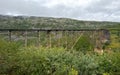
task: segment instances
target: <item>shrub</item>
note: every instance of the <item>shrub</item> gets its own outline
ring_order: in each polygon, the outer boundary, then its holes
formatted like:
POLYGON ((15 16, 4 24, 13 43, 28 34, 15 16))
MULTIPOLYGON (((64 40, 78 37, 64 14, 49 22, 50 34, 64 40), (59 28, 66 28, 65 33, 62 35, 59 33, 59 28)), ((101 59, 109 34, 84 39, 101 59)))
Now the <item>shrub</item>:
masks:
MULTIPOLYGON (((42 48, 39 49, 34 47, 28 47, 30 48, 21 49, 21 51, 16 55, 18 55, 16 59, 18 60, 17 63, 16 67, 17 66, 18 66, 16 70, 12 72, 18 75, 65 75, 72 74, 70 73, 73 68, 72 65, 72 61, 74 60, 74 56, 69 52, 67 52, 63 49, 59 48, 54 48, 50 49, 42 48)), ((74 69, 75 72, 71 72, 73 73, 76 73, 76 70, 74 69)))
POLYGON ((6 41, 2 40, 0 43, 0 74, 7 75, 119 75, 120 69, 120 53, 104 53, 103 55, 99 55, 92 53, 88 53, 84 54, 83 52, 74 50, 67 50, 63 48, 57 48, 59 47, 49 49, 44 47, 40 47, 40 48, 32 46, 25 48, 24 47, 22 48, 16 43, 7 43, 6 41))
POLYGON ((74 46, 73 48, 77 50, 77 51, 81 51, 85 53, 88 51, 93 50, 93 44, 91 42, 89 37, 84 35, 82 35, 74 46))
POLYGON ((20 46, 19 43, 12 42, 8 42, 4 40, 0 40, 0 75, 2 73, 6 73, 12 70, 14 66, 15 62, 14 63, 15 59, 14 58, 16 57, 16 53, 17 53, 20 46))

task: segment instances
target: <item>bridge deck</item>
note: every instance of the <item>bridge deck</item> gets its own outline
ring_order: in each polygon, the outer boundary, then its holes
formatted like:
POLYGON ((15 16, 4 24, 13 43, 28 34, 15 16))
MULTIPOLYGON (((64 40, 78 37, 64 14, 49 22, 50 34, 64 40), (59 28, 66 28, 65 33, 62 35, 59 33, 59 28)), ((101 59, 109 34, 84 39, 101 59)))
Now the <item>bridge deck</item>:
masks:
POLYGON ((115 30, 120 31, 120 29, 116 29, 110 28, 108 29, 0 29, 0 31, 95 31, 108 30, 115 30))
POLYGON ((107 29, 0 29, 0 31, 94 31, 105 30, 107 29))

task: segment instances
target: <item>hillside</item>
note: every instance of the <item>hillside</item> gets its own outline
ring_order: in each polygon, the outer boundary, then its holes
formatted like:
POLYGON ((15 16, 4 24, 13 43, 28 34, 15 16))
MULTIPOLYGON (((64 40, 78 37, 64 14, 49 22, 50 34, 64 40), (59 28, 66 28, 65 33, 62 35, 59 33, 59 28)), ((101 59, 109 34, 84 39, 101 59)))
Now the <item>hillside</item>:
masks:
POLYGON ((104 27, 109 28, 117 27, 117 28, 119 27, 120 29, 120 23, 116 22, 105 22, 89 21, 83 21, 72 19, 64 18, 60 18, 44 17, 38 17, 30 16, 32 17, 20 16, 6 16, 0 15, 0 29, 9 28, 23 29, 27 28, 28 29, 38 28, 53 29, 55 28, 60 29, 73 29, 88 28, 106 28, 104 27))

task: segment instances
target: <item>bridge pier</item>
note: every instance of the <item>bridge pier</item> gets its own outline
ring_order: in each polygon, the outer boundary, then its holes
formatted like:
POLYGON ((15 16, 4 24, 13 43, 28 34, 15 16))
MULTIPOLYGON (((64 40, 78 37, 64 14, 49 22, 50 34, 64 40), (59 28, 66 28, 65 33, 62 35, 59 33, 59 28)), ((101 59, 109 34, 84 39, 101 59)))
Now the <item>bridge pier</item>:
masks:
POLYGON ((27 34, 29 32, 25 31, 24 34, 25 40, 24 38, 25 43, 25 47, 29 46, 28 45, 28 41, 27 34))
POLYGON ((8 38, 10 43, 12 40, 12 38, 10 37, 12 37, 11 33, 13 32, 9 30, 8 33, 8 38))

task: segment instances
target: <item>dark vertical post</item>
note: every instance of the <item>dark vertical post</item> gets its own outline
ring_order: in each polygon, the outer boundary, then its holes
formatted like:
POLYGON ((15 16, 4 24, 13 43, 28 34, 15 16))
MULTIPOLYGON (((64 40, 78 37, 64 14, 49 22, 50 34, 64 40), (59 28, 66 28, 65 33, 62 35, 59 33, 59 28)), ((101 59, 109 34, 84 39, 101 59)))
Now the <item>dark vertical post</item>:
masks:
POLYGON ((60 46, 60 41, 61 35, 59 31, 56 32, 58 36, 57 37, 58 39, 57 44, 59 48, 60 46))
POLYGON ((38 44, 40 47, 40 31, 36 31, 38 32, 38 44))
POLYGON ((72 49, 73 41, 74 40, 73 37, 73 31, 69 31, 68 35, 69 33, 69 48, 72 49))
POLYGON ((95 30, 95 36, 94 34, 95 40, 95 48, 97 48, 98 44, 97 46, 98 35, 97 36, 98 32, 99 31, 95 30))
POLYGON ((62 47, 62 43, 63 31, 60 31, 59 34, 60 34, 58 43, 59 47, 62 47))
POLYGON ((62 46, 62 40, 63 34, 61 30, 60 34, 61 32, 60 44, 61 48, 62 46))
POLYGON ((66 48, 67 50, 68 48, 68 40, 67 31, 65 31, 65 35, 66 41, 65 40, 66 48))
POLYGON ((100 39, 101 49, 103 49, 103 48, 102 40, 104 39, 102 39, 104 35, 103 32, 105 31, 101 30, 100 31, 100 39))
POLYGON ((95 47, 96 37, 95 39, 96 36, 95 35, 96 31, 92 31, 92 41, 94 49, 95 47))
POLYGON ((47 32, 48 38, 48 48, 51 48, 51 36, 50 32, 52 32, 48 30, 47 32))
POLYGON ((27 42, 28 44, 27 37, 27 31, 25 31, 24 35, 25 33, 25 47, 27 47, 27 42))
POLYGON ((71 49, 73 49, 73 45, 74 45, 76 37, 75 39, 75 31, 71 31, 71 40, 72 42, 71 49))
POLYGON ((52 37, 50 32, 49 31, 49 35, 50 39, 49 37, 50 45, 50 49, 52 47, 52 43, 51 45, 52 41, 52 37))
POLYGON ((103 34, 103 30, 99 30, 99 44, 101 51, 102 49, 102 42, 103 38, 102 40, 103 36, 102 38, 103 34))
POLYGON ((54 46, 58 47, 58 34, 56 30, 55 33, 55 41, 56 45, 54 46))
POLYGON ((64 31, 61 31, 61 41, 60 39, 61 43, 61 47, 64 47, 64 31))
POLYGON ((11 42, 11 31, 9 29, 8 33, 9 37, 9 42, 11 42))

